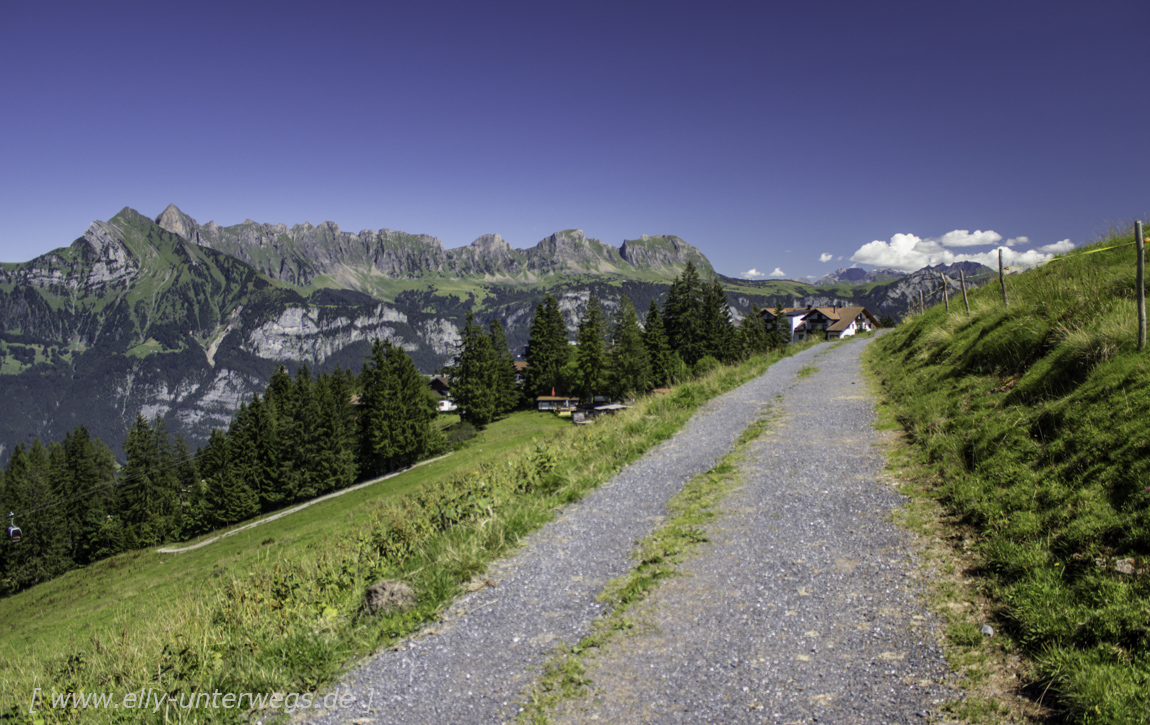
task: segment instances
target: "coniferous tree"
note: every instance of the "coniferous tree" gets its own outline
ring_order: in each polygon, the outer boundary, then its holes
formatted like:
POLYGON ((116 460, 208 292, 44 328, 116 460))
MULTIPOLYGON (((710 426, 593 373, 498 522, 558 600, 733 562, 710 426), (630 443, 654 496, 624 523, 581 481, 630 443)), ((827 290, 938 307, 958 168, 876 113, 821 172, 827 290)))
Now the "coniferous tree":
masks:
POLYGON ((507 339, 502 324, 498 318, 493 318, 489 324, 491 345, 496 359, 495 385, 497 392, 497 416, 502 416, 514 410, 517 406, 521 396, 515 381, 516 374, 514 358, 508 346, 507 339))
POLYGON ((258 496, 261 510, 266 512, 278 508, 288 501, 283 480, 283 471, 280 463, 282 459, 279 431, 279 420, 274 403, 275 397, 270 401, 255 395, 248 409, 251 427, 250 431, 253 457, 248 468, 248 485, 258 496))
POLYGON ((693 263, 688 262, 683 271, 671 284, 663 313, 663 320, 671 348, 678 353, 688 366, 693 366, 696 361, 707 354, 707 334, 704 318, 703 287, 693 263))
POLYGON ((607 363, 607 354, 605 342, 606 318, 598 299, 592 295, 589 299, 583 315, 580 320, 577 334, 576 361, 577 371, 576 388, 580 396, 590 400, 594 394, 603 390, 606 381, 607 363))
POLYGON ((113 511, 113 491, 115 480, 115 460, 109 448, 100 441, 91 439, 86 427, 81 426, 66 435, 62 447, 62 456, 55 467, 53 487, 64 517, 63 527, 69 540, 69 556, 78 565, 85 565, 116 552, 116 541, 108 538, 109 530, 107 522, 113 511))
POLYGON ((646 318, 643 339, 649 357, 653 387, 659 387, 672 384, 670 372, 671 368, 671 350, 656 300, 652 300, 646 318))
POLYGON ((629 393, 644 393, 651 389, 651 367, 641 328, 639 327, 637 315, 629 298, 625 295, 620 298, 620 306, 618 316, 613 332, 613 346, 609 354, 610 386, 615 395, 620 396, 629 393))
POLYGON ((178 497, 178 508, 168 538, 187 538, 189 530, 199 533, 207 529, 204 506, 202 499, 203 490, 195 463, 195 459, 182 435, 177 434, 169 447, 171 474, 174 479, 178 497))
POLYGON ((565 394, 563 372, 570 356, 567 329, 556 299, 549 294, 543 303, 537 306, 531 328, 526 358, 528 363, 525 375, 524 395, 532 402, 538 395, 550 395, 553 391, 565 394))
POLYGON ((38 440, 34 440, 32 446, 26 450, 22 443, 17 446, 9 460, 5 473, 5 515, 10 511, 19 514, 15 524, 22 530, 22 538, 18 546, 11 545, 0 547, 0 589, 5 593, 13 593, 47 580, 70 568, 71 563, 67 556, 68 541, 64 533, 58 505, 54 507, 50 481, 50 453, 38 440))
POLYGON ((391 376, 395 381, 401 404, 397 423, 401 432, 402 447, 395 462, 398 467, 412 464, 427 454, 433 438, 432 423, 438 413, 426 379, 420 374, 414 363, 404 350, 397 345, 391 345, 387 357, 391 376))
POLYGON ((760 308, 756 305, 752 304, 750 312, 740 323, 739 330, 740 345, 744 357, 764 353, 769 349, 769 341, 767 332, 760 308))
POLYGON ((282 457, 280 464, 284 490, 284 501, 306 500, 316 496, 324 487, 321 479, 326 475, 320 466, 320 451, 322 447, 320 413, 309 368, 304 364, 298 371, 289 395, 281 394, 285 399, 279 406, 279 428, 282 457))
POLYGON ((731 321, 731 313, 726 294, 716 276, 702 288, 702 312, 704 343, 703 349, 705 354, 712 356, 722 362, 730 362, 735 359, 737 352, 735 329, 731 321))
POLYGON ((428 451, 432 438, 431 423, 435 415, 434 405, 425 391, 426 383, 404 350, 390 342, 377 340, 361 375, 362 396, 360 417, 361 431, 362 468, 366 476, 379 475, 416 461, 428 451))
POLYGON ((285 366, 281 364, 274 371, 264 392, 264 402, 273 407, 277 419, 281 419, 292 406, 295 389, 292 379, 285 366))
POLYGON ((178 531, 178 483, 172 464, 171 446, 166 426, 158 415, 152 425, 139 413, 135 425, 129 430, 124 446, 127 461, 122 471, 118 492, 120 516, 125 529, 125 544, 132 548, 155 545, 166 541, 178 531))
POLYGON ((460 409, 462 418, 477 427, 484 427, 497 417, 500 409, 498 394, 499 361, 488 337, 474 320, 473 316, 469 311, 462 335, 460 352, 450 370, 453 397, 460 409))
POLYGON ((777 304, 774 313, 775 317, 774 326, 770 336, 769 342, 772 349, 780 349, 785 347, 792 342, 792 333, 789 318, 785 317, 784 310, 782 303, 777 304))
MULTIPOLYGON (((248 448, 242 437, 248 432, 245 428, 236 426, 234 418, 232 428, 226 436, 221 430, 213 430, 207 446, 200 454, 199 469, 206 483, 205 497, 212 521, 217 525, 227 525, 245 520, 259 513, 259 499, 244 477, 244 469, 240 464, 240 458, 232 451, 248 448)), ((246 425, 247 409, 243 405, 244 419, 240 422, 246 425)))
POLYGON ((324 491, 346 487, 355 481, 357 473, 357 443, 358 435, 356 415, 351 401, 355 380, 350 371, 338 370, 322 376, 317 380, 318 400, 320 408, 320 437, 324 444, 321 451, 321 469, 329 472, 324 491))

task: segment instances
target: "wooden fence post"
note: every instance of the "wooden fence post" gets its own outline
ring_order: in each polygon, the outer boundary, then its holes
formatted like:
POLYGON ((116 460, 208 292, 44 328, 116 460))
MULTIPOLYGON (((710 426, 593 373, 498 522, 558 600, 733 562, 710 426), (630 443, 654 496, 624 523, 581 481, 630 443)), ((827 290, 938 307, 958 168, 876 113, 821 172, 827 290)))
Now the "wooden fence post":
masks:
POLYGON ((1143 236, 1143 226, 1141 221, 1136 221, 1135 226, 1135 241, 1137 266, 1136 271, 1136 289, 1138 320, 1138 351, 1145 350, 1147 331, 1146 307, 1145 298, 1145 244, 1143 236))
POLYGON ((967 289, 965 279, 964 271, 960 268, 960 277, 964 303, 967 315, 969 315, 970 309, 967 293, 967 289))
POLYGON ((949 314, 949 298, 947 280, 946 276, 939 272, 939 279, 943 286, 943 294, 945 309, 946 313, 949 314))
POLYGON ((1007 294, 1004 281, 1004 277, 1002 255, 1002 251, 1001 247, 998 251, 999 271, 999 276, 1003 302, 1005 307, 1008 306, 1007 294))

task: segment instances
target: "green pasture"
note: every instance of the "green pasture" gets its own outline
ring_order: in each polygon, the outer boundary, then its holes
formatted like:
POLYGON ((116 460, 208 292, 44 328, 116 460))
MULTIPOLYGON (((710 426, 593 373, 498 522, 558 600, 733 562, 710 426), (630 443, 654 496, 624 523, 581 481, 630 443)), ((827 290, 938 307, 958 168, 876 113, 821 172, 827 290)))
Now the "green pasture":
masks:
POLYGON ((991 604, 993 623, 1013 651, 1033 661, 1029 691, 1069 721, 1085 723, 1150 723, 1150 415, 1150 352, 1138 350, 1134 243, 1128 233, 1113 235, 1032 270, 1005 276, 1006 304, 997 281, 971 292, 969 315, 958 295, 947 314, 942 304, 909 318, 867 350, 868 362, 881 378, 883 392, 931 476, 931 492, 957 524, 979 559, 972 572, 991 604))

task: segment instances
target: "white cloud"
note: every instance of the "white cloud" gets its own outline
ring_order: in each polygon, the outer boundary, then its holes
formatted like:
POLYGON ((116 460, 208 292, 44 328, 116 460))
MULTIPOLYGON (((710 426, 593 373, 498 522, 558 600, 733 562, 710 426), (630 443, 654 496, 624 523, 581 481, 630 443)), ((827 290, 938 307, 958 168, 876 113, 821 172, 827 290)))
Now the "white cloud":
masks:
POLYGON ((1025 236, 1018 236, 1020 237, 1010 238, 1004 243, 1006 247, 1011 247, 1020 244, 1029 244, 1029 238, 1025 236))
POLYGON ((883 267, 889 267, 905 271, 913 271, 932 264, 937 264, 936 255, 943 251, 937 243, 922 239, 915 234, 894 234, 889 243, 877 240, 864 245, 851 256, 851 261, 883 267))
POLYGON ((824 263, 833 260, 833 255, 829 253, 821 253, 819 259, 819 261, 824 263))
POLYGON ((969 255, 956 255, 955 261, 974 261, 985 265, 993 269, 997 269, 998 261, 998 252, 1001 248, 1003 265, 1008 267, 1027 266, 1034 266, 1051 259, 1053 255, 1042 253, 1036 250, 1017 251, 1005 246, 984 253, 969 255))
POLYGON ((998 243, 1002 239, 1001 235, 991 230, 984 231, 978 230, 972 233, 967 230, 954 230, 945 234, 936 241, 944 247, 984 246, 998 243))
POLYGON ((786 277, 786 273, 779 268, 777 266, 769 276, 771 277, 782 278, 786 277))
MULTIPOLYGON (((973 235, 958 229, 938 240, 921 238, 912 234, 896 234, 887 242, 876 240, 862 246, 850 259, 855 262, 883 267, 889 267, 907 272, 912 272, 927 266, 965 261, 973 261, 997 269, 999 249, 1001 249, 1004 266, 1032 266, 1049 260, 1057 253, 1063 253, 1075 247, 1068 239, 1032 250, 1020 251, 1004 245, 985 252, 970 254, 956 254, 945 246, 969 246, 963 243, 956 244, 954 240, 968 239, 980 234, 987 238, 987 232, 977 232, 973 235), (949 236, 950 244, 944 242, 949 236)), ((993 231, 988 233, 1002 239, 993 231)))
POLYGON ((1042 246, 1037 248, 1037 252, 1052 254, 1064 254, 1076 248, 1076 245, 1068 239, 1065 239, 1052 244, 1042 246))
POLYGON ((753 268, 741 274, 744 278, 757 278, 766 277, 767 275, 758 271, 758 270, 753 268))

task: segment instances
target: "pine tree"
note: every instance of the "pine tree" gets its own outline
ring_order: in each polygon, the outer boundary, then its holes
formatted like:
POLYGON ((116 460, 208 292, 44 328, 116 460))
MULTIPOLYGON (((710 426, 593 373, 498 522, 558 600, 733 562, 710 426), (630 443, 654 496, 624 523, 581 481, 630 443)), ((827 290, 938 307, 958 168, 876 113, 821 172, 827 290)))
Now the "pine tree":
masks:
POLYGON ((703 287, 693 263, 688 262, 683 271, 671 284, 663 313, 663 321, 671 348, 677 352, 690 367, 707 353, 707 344, 704 318, 703 287))
POLYGON ((743 318, 739 326, 739 333, 740 345, 744 357, 764 353, 769 349, 769 339, 760 308, 752 303, 750 314, 743 318))
POLYGON ((403 442, 395 462, 397 466, 408 466, 427 454, 432 440, 432 423, 438 413, 426 379, 420 374, 414 363, 404 350, 397 345, 391 345, 387 357, 391 376, 395 381, 400 403, 397 424, 400 431, 400 438, 403 442))
MULTIPOLYGON (((233 450, 233 445, 242 450, 247 447, 239 438, 247 432, 241 427, 236 427, 234 418, 231 430, 226 434, 219 430, 212 431, 208 444, 201 452, 199 458, 199 469, 206 483, 205 498, 212 522, 218 525, 227 525, 245 520, 259 513, 259 499, 243 477, 243 467, 239 465, 239 458, 233 450)), ((244 405, 243 410, 245 419, 248 411, 244 405)))
POLYGON ((295 389, 292 379, 285 366, 281 364, 274 371, 264 392, 264 402, 271 405, 276 414, 277 419, 282 418, 284 412, 292 408, 295 389))
POLYGON ((50 458, 59 455, 58 451, 52 454, 38 440, 34 440, 32 446, 26 450, 22 443, 17 446, 9 460, 4 477, 4 515, 11 511, 17 514, 16 525, 23 531, 20 545, 0 546, 0 592, 7 594, 22 590, 58 575, 73 565, 67 554, 69 544, 59 507, 54 505, 50 482, 51 470, 50 458))
POLYGON ((431 423, 435 415, 434 405, 425 391, 426 383, 404 350, 388 341, 377 340, 361 375, 361 465, 365 476, 376 476, 414 462, 426 453, 432 439, 431 423))
POLYGON ((320 376, 317 382, 317 396, 320 408, 321 438, 324 444, 321 455, 323 469, 328 472, 323 491, 345 488, 356 480, 358 466, 357 457, 358 427, 356 413, 351 401, 355 383, 354 375, 349 371, 337 370, 332 373, 320 376))
POLYGON ((118 492, 120 516, 125 528, 126 541, 140 547, 159 544, 173 536, 178 529, 178 483, 172 464, 171 443, 162 418, 156 417, 152 425, 139 413, 135 425, 129 430, 124 446, 127 461, 121 472, 121 481, 118 492))
POLYGON ((326 474, 320 466, 320 451, 323 447, 320 413, 309 368, 304 364, 298 371, 290 392, 290 397, 283 393, 279 394, 287 399, 279 406, 280 448, 282 452, 281 467, 281 478, 284 483, 284 499, 292 501, 307 500, 315 497, 324 486, 322 480, 326 474))
POLYGON ((253 457, 248 468, 248 485, 258 496, 261 510, 265 512, 277 509, 289 500, 283 477, 279 419, 273 403, 255 394, 249 409, 251 427, 250 431, 253 457))
POLYGON ((607 355, 605 343, 606 318, 598 299, 592 295, 579 322, 577 337, 578 344, 575 352, 577 371, 577 391, 581 397, 589 400, 598 392, 602 391, 605 385, 607 368, 607 355))
POLYGON ((609 353, 610 385, 615 395, 620 396, 629 393, 645 393, 651 389, 651 367, 647 350, 633 305, 628 297, 624 295, 620 299, 618 318, 613 330, 613 347, 609 353))
POLYGON ((502 324, 498 318, 493 318, 489 324, 491 345, 496 359, 496 378, 495 385, 497 392, 497 416, 502 416, 514 410, 517 406, 521 396, 515 381, 516 374, 514 357, 508 346, 507 339, 502 324))
POLYGON ((732 362, 737 356, 736 332, 731 320, 732 316, 726 294, 716 276, 710 283, 703 286, 702 295, 702 312, 704 343, 703 348, 705 354, 712 356, 722 362, 732 362))
POLYGON ((652 300, 647 314, 643 336, 643 341, 647 351, 650 364, 653 387, 659 387, 672 384, 670 372, 670 364, 671 350, 656 300, 652 300))
POLYGON ((538 395, 551 395, 553 390, 565 394, 563 372, 570 356, 570 348, 566 326, 555 298, 548 294, 543 303, 537 306, 531 328, 526 358, 528 364, 525 373, 524 393, 531 403, 538 395))
POLYGON ((460 352, 450 370, 452 385, 452 395, 461 412, 461 417, 476 427, 482 428, 496 418, 500 409, 498 385, 499 361, 488 337, 474 320, 473 316, 469 311, 462 335, 460 352))
POLYGON ((81 426, 66 435, 62 447, 62 455, 54 469, 53 494, 63 502, 59 505, 64 515, 64 529, 69 540, 69 556, 78 565, 85 565, 114 553, 115 542, 107 539, 107 521, 113 510, 113 491, 115 480, 115 460, 109 448, 101 442, 92 440, 85 426, 81 426))
POLYGON ((780 349, 785 347, 792 342, 792 331, 790 325, 790 320, 785 315, 782 303, 780 301, 777 305, 774 311, 775 319, 774 327, 770 336, 769 343, 772 349, 780 349))

